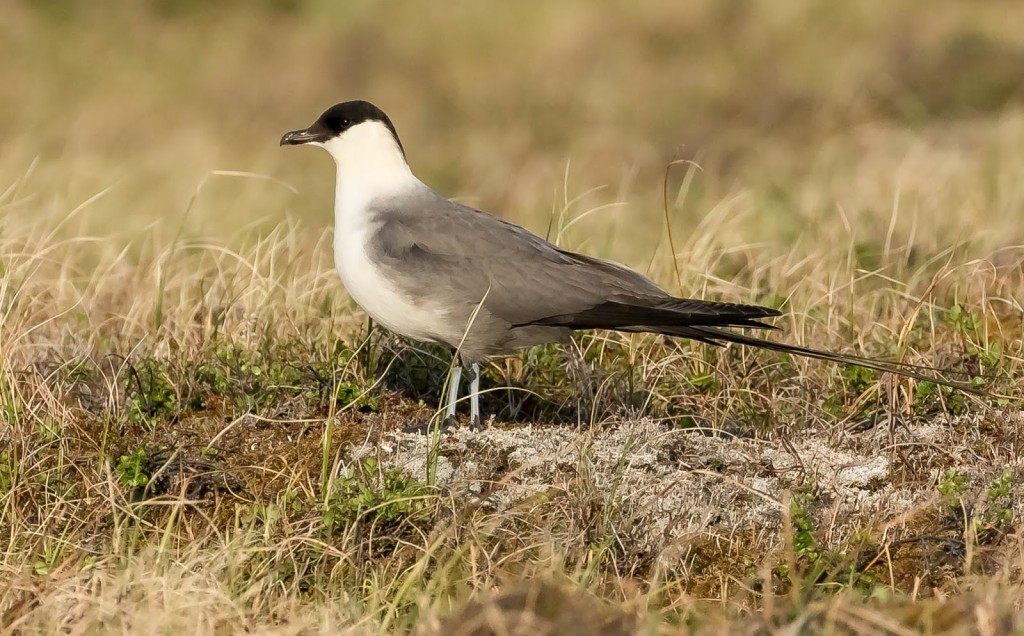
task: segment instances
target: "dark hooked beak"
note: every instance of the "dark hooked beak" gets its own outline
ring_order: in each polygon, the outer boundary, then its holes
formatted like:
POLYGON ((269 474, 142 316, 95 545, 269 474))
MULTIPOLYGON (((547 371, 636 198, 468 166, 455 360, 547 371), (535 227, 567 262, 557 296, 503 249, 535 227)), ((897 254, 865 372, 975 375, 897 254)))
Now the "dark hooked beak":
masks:
POLYGON ((326 140, 322 133, 312 132, 308 129, 298 130, 288 132, 280 139, 280 146, 289 145, 299 145, 314 142, 322 142, 326 140))

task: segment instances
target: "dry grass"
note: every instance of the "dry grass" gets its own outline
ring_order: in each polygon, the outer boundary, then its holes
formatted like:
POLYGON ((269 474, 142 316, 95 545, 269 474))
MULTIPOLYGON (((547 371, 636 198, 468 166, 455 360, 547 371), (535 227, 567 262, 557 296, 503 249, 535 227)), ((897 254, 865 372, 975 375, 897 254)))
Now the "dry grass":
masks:
POLYGON ((61 2, 5 6, 0 35, 0 412, 0 629, 13 632, 510 633, 1008 633, 1024 631, 1020 388, 1024 353, 1024 49, 1004 3, 868 2, 845 8, 808 0, 773 6, 742 2, 555 4, 531 7, 461 5, 425 12, 417 6, 289 1, 207 8, 183 0, 90 7, 61 2), (780 305, 787 341, 897 358, 970 374, 1000 399, 972 398, 893 378, 734 348, 721 350, 645 336, 583 334, 575 356, 544 348, 493 364, 486 373, 492 431, 451 433, 431 442, 398 431, 433 414, 447 359, 368 329, 332 272, 328 223, 332 186, 326 157, 277 149, 279 133, 306 124, 328 103, 357 96, 375 100, 394 117, 418 175, 448 194, 498 212, 571 247, 631 264, 678 294, 780 305))

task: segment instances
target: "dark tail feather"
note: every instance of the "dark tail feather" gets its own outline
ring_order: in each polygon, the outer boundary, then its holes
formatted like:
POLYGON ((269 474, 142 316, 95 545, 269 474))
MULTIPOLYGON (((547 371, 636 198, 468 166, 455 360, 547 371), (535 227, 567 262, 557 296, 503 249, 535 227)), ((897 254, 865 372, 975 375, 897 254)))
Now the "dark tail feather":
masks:
POLYGON ((947 380, 929 373, 949 373, 962 376, 970 376, 970 373, 943 370, 927 366, 869 358, 848 354, 841 354, 794 345, 770 341, 714 327, 694 326, 680 326, 675 328, 664 327, 651 330, 666 335, 685 337, 713 344, 727 342, 810 358, 866 368, 886 373, 890 373, 940 385, 981 396, 989 395, 973 385, 947 380))
POLYGON ((576 313, 553 316, 528 323, 532 325, 560 326, 575 329, 604 329, 634 332, 650 332, 673 336, 684 337, 719 347, 724 343, 734 343, 789 354, 871 369, 908 377, 949 387, 976 395, 989 395, 971 384, 947 380, 934 374, 948 374, 971 378, 969 373, 943 370, 926 366, 823 351, 795 345, 774 342, 730 331, 724 328, 778 329, 773 326, 757 321, 781 315, 778 311, 765 307, 675 298, 654 300, 624 299, 608 301, 576 313))
POLYGON ((573 329, 638 330, 641 324, 645 330, 656 331, 662 327, 674 327, 678 325, 688 325, 741 327, 767 329, 777 328, 757 321, 761 319, 779 316, 781 312, 766 307, 686 299, 668 298, 655 301, 634 299, 626 299, 618 301, 606 301, 595 306, 575 313, 553 316, 525 323, 532 325, 564 326, 573 329))

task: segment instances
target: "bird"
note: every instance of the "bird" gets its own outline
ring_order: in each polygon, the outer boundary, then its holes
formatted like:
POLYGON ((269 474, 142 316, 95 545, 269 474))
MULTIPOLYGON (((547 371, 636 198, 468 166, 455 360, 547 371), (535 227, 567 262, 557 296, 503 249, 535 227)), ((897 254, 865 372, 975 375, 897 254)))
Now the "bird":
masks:
POLYGON ((394 124, 384 111, 368 101, 356 100, 331 105, 309 127, 284 133, 279 145, 312 145, 324 148, 336 163, 334 257, 336 269, 351 298, 376 322, 393 332, 415 340, 445 345, 458 355, 462 365, 454 364, 448 386, 445 421, 454 421, 463 367, 470 373, 470 423, 480 427, 480 363, 489 357, 509 354, 534 345, 568 342, 573 331, 595 329, 663 334, 720 346, 730 343, 892 373, 973 392, 970 386, 925 373, 937 368, 826 351, 754 337, 736 329, 772 330, 778 328, 762 321, 780 316, 781 311, 763 306, 675 297, 643 275, 623 265, 564 249, 498 216, 455 202, 433 190, 413 174, 394 124))

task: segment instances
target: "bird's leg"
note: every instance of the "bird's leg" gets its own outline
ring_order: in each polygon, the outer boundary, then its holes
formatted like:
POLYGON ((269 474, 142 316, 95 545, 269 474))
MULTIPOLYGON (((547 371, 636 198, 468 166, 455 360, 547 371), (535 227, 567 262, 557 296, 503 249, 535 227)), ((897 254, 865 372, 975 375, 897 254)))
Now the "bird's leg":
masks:
POLYGON ((479 406, 480 372, 479 363, 473 362, 470 368, 471 375, 470 392, 470 426, 474 429, 482 429, 482 425, 479 406))
POLYGON ((449 381, 445 422, 445 426, 451 425, 455 421, 456 407, 462 371, 461 365, 455 365, 451 373, 449 381))

